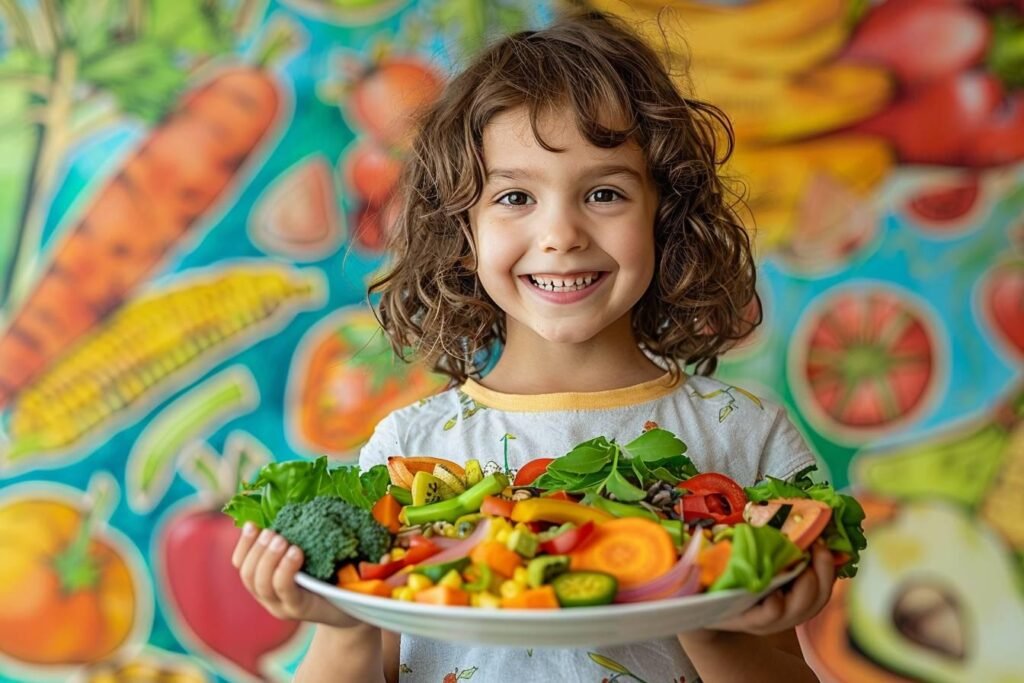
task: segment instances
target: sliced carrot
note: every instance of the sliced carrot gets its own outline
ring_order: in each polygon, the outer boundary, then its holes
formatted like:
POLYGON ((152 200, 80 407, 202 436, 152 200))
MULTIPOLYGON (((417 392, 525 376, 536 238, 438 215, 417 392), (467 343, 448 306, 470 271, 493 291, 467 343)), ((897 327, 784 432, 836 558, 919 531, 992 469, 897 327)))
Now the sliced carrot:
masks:
POLYGON ((437 585, 417 592, 414 596, 414 601, 420 603, 439 605, 460 606, 468 606, 470 601, 468 593, 463 590, 443 585, 437 585))
POLYGON ((338 581, 338 585, 341 586, 348 584, 359 582, 361 580, 357 568, 352 564, 346 564, 339 570, 338 581))
POLYGON ((493 570, 505 577, 509 578, 513 576, 516 568, 522 566, 522 559, 517 553, 509 549, 503 544, 497 541, 485 541, 474 548, 470 554, 470 558, 473 563, 485 564, 493 570))
POLYGON ((371 580, 366 580, 343 583, 339 586, 344 589, 360 593, 385 597, 391 596, 391 589, 382 579, 375 579, 371 580))
POLYGON ((659 523, 644 518, 621 518, 595 525, 594 531, 583 545, 570 553, 572 570, 604 571, 616 577, 620 587, 630 587, 658 577, 670 570, 678 558, 671 536, 659 523))
POLYGON ((502 598, 501 605, 504 608, 537 609, 556 609, 560 606, 555 592, 553 587, 549 585, 545 585, 534 589, 528 589, 513 597, 502 598))
POLYGON ((392 494, 389 493, 382 496, 373 506, 372 511, 374 519, 392 533, 397 533, 402 525, 399 519, 402 507, 392 494))
POLYGON ((700 551, 697 560, 697 564, 700 570, 700 584, 706 587, 711 585, 723 574, 731 556, 731 541, 724 540, 700 551))

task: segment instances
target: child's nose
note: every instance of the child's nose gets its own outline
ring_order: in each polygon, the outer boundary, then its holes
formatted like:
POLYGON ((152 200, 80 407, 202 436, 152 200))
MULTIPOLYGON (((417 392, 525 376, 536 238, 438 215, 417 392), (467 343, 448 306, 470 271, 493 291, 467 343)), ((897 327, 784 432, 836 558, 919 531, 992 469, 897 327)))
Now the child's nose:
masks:
POLYGON ((548 215, 544 216, 539 238, 539 246, 543 252, 567 252, 586 249, 589 244, 588 235, 577 214, 569 209, 548 211, 548 215))

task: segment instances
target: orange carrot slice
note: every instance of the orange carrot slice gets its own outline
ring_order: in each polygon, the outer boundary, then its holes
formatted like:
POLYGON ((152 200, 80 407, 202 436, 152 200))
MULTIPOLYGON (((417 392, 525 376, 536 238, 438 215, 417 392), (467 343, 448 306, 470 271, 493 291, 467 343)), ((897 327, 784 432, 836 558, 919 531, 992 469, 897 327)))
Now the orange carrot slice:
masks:
POLYGON ((616 577, 621 589, 637 585, 658 577, 670 570, 678 558, 671 536, 659 523, 641 518, 621 518, 596 525, 593 533, 582 546, 570 553, 572 570, 604 571, 616 577))
POLYGON ((344 583, 340 585, 341 588, 352 591, 370 595, 374 595, 382 597, 389 597, 391 594, 391 589, 382 579, 374 579, 372 580, 366 580, 344 583))
POLYGON ((443 585, 437 585, 430 588, 422 590, 416 593, 414 597, 414 601, 420 603, 439 605, 460 606, 469 606, 469 594, 463 590, 443 585))
POLYGON ((727 539, 702 550, 698 555, 697 564, 700 570, 700 584, 706 587, 711 585, 723 574, 731 556, 731 542, 727 539))
POLYGON ((343 586, 346 584, 358 583, 361 579, 356 568, 353 564, 346 564, 339 570, 338 581, 338 586, 343 586))
POLYGON ((546 585, 533 589, 523 590, 519 595, 501 599, 501 606, 505 608, 534 609, 556 609, 560 606, 555 592, 552 586, 546 585))
POLYGON ((383 526, 387 528, 390 533, 397 533, 402 525, 398 518, 403 506, 389 493, 382 496, 374 505, 372 509, 372 514, 375 520, 383 526))
POLYGON ((485 564, 493 570, 507 578, 512 577, 516 568, 522 565, 522 559, 517 553, 509 549, 503 544, 497 541, 485 541, 474 548, 470 554, 470 558, 473 563, 485 564))

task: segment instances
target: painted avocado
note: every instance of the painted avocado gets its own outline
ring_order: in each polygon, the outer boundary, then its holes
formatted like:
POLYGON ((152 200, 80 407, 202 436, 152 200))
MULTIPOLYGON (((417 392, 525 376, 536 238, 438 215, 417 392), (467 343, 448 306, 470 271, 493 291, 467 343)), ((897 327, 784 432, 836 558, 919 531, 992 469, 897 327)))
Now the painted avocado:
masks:
POLYGON ((1024 681, 1024 597, 1017 586, 1008 548, 988 526, 952 505, 934 501, 909 502, 890 523, 873 529, 869 535, 869 549, 862 557, 859 574, 850 586, 847 602, 850 635, 858 647, 876 661, 894 671, 931 683, 962 683, 966 681, 1024 681))

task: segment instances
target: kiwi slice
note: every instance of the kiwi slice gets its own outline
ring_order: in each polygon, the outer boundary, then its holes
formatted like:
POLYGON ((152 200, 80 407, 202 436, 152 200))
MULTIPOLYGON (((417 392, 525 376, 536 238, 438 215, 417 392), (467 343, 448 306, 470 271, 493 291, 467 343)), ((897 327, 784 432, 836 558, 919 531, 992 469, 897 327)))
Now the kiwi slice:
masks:
POLYGON ((444 482, 428 472, 421 471, 414 474, 411 490, 413 505, 421 505, 440 501, 454 496, 454 493, 444 482))
POLYGON ((480 462, 476 459, 470 459, 465 464, 465 477, 467 487, 471 487, 480 482, 483 478, 483 474, 480 462))
POLYGON ((434 466, 433 475, 442 482, 457 495, 466 489, 465 485, 461 478, 452 473, 440 464, 434 466))

